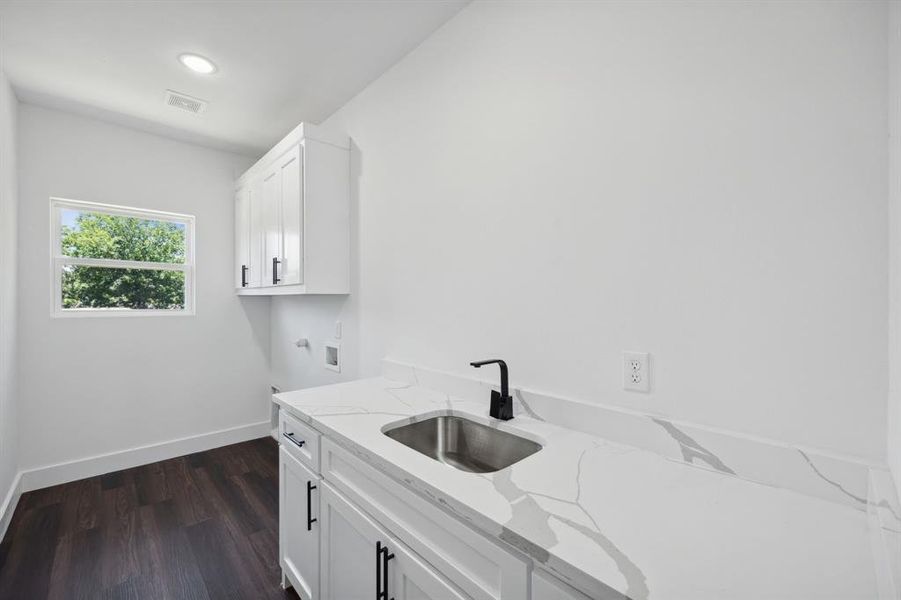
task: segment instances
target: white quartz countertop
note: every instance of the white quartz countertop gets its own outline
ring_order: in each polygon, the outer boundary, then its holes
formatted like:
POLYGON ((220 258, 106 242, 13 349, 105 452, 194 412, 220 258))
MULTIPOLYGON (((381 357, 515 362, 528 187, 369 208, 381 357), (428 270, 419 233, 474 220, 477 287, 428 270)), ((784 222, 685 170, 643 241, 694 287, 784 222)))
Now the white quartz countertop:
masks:
POLYGON ((592 598, 628 597, 634 600, 776 600, 873 599, 879 597, 865 511, 784 489, 758 484, 728 474, 679 462, 642 450, 564 428, 521 414, 504 423, 488 418, 488 402, 467 401, 430 389, 380 377, 275 395, 278 404, 410 488, 440 500, 444 508, 489 535, 515 547, 592 598), (382 434, 386 426, 413 421, 450 411, 541 442, 544 449, 504 470, 489 474, 466 473, 431 459, 382 434))

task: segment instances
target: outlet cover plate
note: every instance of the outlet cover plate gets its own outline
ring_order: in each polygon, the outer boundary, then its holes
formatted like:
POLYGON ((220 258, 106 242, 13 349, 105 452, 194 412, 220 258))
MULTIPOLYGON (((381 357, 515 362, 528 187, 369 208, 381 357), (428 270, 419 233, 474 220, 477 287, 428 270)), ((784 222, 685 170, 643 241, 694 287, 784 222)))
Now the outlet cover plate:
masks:
POLYGON ((645 352, 623 351, 623 390, 649 393, 650 389, 650 381, 651 375, 650 371, 649 354, 645 352))

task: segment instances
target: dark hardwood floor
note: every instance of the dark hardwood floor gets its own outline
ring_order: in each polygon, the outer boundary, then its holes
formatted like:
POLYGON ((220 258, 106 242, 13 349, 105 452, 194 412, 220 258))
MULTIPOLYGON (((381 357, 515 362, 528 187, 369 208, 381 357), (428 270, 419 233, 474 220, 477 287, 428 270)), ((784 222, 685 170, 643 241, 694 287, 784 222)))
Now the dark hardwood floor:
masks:
POLYGON ((263 438, 23 494, 0 548, 0 600, 40 600, 44 599, 141 600, 298 599, 294 591, 281 591, 278 558, 278 469, 277 446, 271 438, 263 438))

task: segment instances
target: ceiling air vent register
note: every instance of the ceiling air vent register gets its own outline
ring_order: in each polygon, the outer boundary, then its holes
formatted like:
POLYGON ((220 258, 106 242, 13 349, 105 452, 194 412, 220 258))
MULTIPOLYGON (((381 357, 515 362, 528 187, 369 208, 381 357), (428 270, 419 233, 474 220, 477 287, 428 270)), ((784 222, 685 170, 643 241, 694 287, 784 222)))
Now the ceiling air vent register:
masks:
POLYGON ((194 114, 202 114, 206 109, 208 105, 207 101, 178 92, 171 90, 166 90, 165 105, 194 114))

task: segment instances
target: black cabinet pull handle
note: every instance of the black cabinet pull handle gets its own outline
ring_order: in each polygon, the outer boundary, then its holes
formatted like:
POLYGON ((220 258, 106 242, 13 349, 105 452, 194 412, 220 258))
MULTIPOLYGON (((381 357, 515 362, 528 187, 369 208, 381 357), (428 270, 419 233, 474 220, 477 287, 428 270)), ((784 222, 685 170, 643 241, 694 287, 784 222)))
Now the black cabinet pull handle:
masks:
POLYGON ((383 563, 382 562, 383 571, 384 589, 383 593, 386 600, 394 600, 393 596, 389 599, 389 580, 388 561, 394 558, 396 556, 392 553, 389 552, 386 546, 383 550, 384 554, 383 563))
POLYGON ((394 598, 389 598, 389 580, 388 561, 396 557, 394 554, 389 552, 387 546, 383 546, 381 542, 377 540, 376 549, 376 600, 394 600, 394 598))
POLYGON ((300 448, 305 444, 305 440, 299 440, 294 437, 296 435, 292 432, 286 432, 282 435, 291 442, 295 445, 300 448))
POLYGON ((312 511, 311 496, 312 490, 317 489, 317 486, 312 484, 312 481, 307 480, 307 530, 310 531, 312 530, 312 524, 318 520, 312 517, 312 511))
POLYGON ((278 276, 278 265, 282 262, 276 257, 272 257, 272 282, 274 285, 279 283, 282 280, 278 276))
POLYGON ((246 265, 242 265, 241 268, 241 286, 245 288, 248 284, 247 285, 246 274, 248 269, 246 265))

